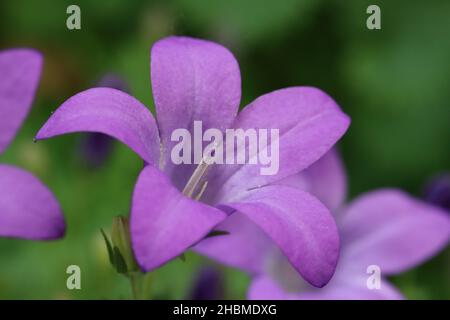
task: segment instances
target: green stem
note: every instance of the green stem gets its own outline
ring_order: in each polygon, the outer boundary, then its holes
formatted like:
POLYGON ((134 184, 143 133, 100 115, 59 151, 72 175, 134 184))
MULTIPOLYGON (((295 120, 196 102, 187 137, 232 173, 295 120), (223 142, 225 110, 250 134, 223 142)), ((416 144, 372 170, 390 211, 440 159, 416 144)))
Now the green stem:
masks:
POLYGON ((147 273, 142 275, 142 298, 145 299, 151 299, 151 293, 150 295, 152 285, 153 283, 152 279, 153 277, 151 273, 147 273))
POLYGON ((132 294, 132 298, 135 300, 137 300, 141 299, 139 290, 138 277, 136 276, 137 275, 132 273, 129 277, 130 277, 130 281, 132 294))
POLYGON ((151 287, 152 281, 151 277, 151 273, 131 272, 128 275, 130 281, 132 294, 132 298, 135 300, 139 300, 150 299, 150 294, 149 294, 151 287))

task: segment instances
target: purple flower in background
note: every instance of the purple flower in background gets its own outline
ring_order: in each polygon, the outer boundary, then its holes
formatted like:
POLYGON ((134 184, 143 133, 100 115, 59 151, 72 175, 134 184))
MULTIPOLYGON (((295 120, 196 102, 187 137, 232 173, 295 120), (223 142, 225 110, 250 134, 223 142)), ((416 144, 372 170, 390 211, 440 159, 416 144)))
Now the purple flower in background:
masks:
MULTIPOLYGON (((229 51, 216 43, 184 37, 169 37, 155 43, 151 51, 151 82, 158 124, 144 105, 131 96, 121 91, 105 88, 94 88, 75 95, 58 108, 37 134, 36 139, 45 139, 67 133, 87 131, 108 134, 126 144, 140 156, 147 164, 138 177, 132 200, 130 223, 133 250, 142 270, 149 271, 176 257, 203 239, 220 223, 225 223, 239 213, 259 228, 283 253, 294 267, 307 281, 316 286, 324 286, 333 274, 338 256, 339 240, 335 223, 327 208, 309 193, 292 187, 277 185, 278 181, 302 171, 326 153, 347 130, 350 120, 331 98, 318 89, 307 87, 294 87, 278 90, 259 97, 238 114, 241 94, 241 81, 238 63, 229 51), (203 165, 177 165, 171 161, 171 151, 176 142, 170 141, 173 130, 183 128, 193 132, 193 121, 202 121, 203 129, 214 128, 223 130, 227 128, 274 128, 279 130, 279 169, 277 175, 259 175, 260 165, 214 165, 208 168, 203 165)), ((195 249, 207 255, 211 254, 207 247, 200 244, 195 249)))
MULTIPOLYGON (((61 210, 57 201, 51 192, 32 174, 13 166, 5 164, 0 164, 0 236, 7 237, 16 237, 34 240, 47 240, 62 237, 65 231, 65 225, 61 210)), ((30 109, 40 77, 42 62, 41 56, 38 52, 28 49, 13 49, 0 52, 0 154, 6 149, 15 136, 30 109)))
POLYGON ((446 173, 435 177, 427 184, 424 190, 424 197, 425 201, 440 207, 449 211, 450 211, 450 174, 446 173))
POLYGON ((100 133, 88 133, 81 141, 80 149, 80 153, 81 159, 88 167, 93 168, 97 168, 104 164, 107 159, 110 155, 112 151, 113 147, 113 140, 110 136, 100 133))
POLYGON ((276 247, 270 244, 266 235, 252 225, 242 216, 233 223, 228 224, 226 230, 231 231, 229 236, 208 239, 210 250, 223 262, 250 272, 254 275, 248 294, 249 299, 395 299, 402 298, 401 294, 381 276, 381 289, 369 289, 367 282, 371 274, 367 273, 369 266, 379 267, 382 276, 394 275, 409 269, 430 258, 448 243, 450 236, 450 219, 446 213, 440 209, 415 199, 401 191, 393 189, 382 189, 367 193, 354 200, 348 205, 342 207, 346 192, 346 176, 340 161, 333 150, 296 177, 292 177, 281 182, 307 190, 323 201, 334 213, 340 233, 341 243, 340 257, 334 276, 324 288, 318 289, 311 286, 299 277, 276 247))
POLYGON ((106 73, 97 83, 98 88, 99 87, 103 87, 112 88, 128 93, 130 91, 128 85, 123 78, 116 74, 112 73, 106 73))
MULTIPOLYGON (((111 154, 113 147, 113 139, 106 134, 94 132, 95 133, 87 133, 81 143, 80 153, 84 162, 90 167, 95 168, 101 166, 111 154)), ((102 87, 112 88, 126 92, 129 92, 128 86, 120 76, 110 73, 106 74, 98 81, 97 86, 102 87)))
POLYGON ((194 286, 190 295, 189 299, 194 300, 218 300, 224 298, 224 285, 222 276, 220 272, 216 269, 212 267, 205 267, 200 270, 197 278, 194 283, 194 286))

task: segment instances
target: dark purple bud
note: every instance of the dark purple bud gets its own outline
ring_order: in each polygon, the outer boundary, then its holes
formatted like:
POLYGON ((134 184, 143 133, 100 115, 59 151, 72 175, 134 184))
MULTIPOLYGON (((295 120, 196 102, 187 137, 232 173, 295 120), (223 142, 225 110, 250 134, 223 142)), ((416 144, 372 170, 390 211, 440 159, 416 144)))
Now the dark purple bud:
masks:
POLYGON ((115 74, 111 73, 107 73, 98 81, 96 86, 99 87, 105 87, 117 89, 128 93, 129 92, 129 88, 126 82, 119 76, 115 74))
POLYGON ((190 296, 190 300, 218 300, 224 298, 224 290, 223 279, 221 273, 216 269, 212 267, 207 267, 200 270, 194 283, 190 296))
POLYGON ((428 202, 435 205, 450 211, 450 174, 446 173, 432 178, 427 184, 424 189, 424 199, 428 202))
MULTIPOLYGON (((100 167, 105 162, 112 152, 114 139, 102 133, 86 133, 83 137, 80 148, 80 153, 82 158, 86 165, 92 168, 100 167)), ((107 87, 117 89, 126 92, 130 91, 126 83, 120 76, 110 73, 103 76, 96 84, 97 87, 107 87)))
POLYGON ((99 167, 106 161, 112 151, 113 145, 113 139, 105 134, 99 133, 88 133, 83 136, 81 143, 81 153, 83 160, 87 166, 94 168, 99 167))

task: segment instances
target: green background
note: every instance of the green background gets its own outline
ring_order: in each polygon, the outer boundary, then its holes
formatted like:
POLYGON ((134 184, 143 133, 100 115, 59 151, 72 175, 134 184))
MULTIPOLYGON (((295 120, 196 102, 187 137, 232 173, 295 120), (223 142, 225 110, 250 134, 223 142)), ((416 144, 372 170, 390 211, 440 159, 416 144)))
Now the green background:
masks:
MULTIPOLYGON (((0 158, 0 162, 11 163, 32 171, 53 190, 64 209, 69 231, 62 241, 42 243, 11 239, 0 239, 0 298, 55 299, 78 298, 130 298, 130 289, 126 278, 115 273, 110 266, 99 228, 110 229, 112 216, 127 214, 133 186, 142 164, 138 156, 119 143, 115 143, 113 153, 102 167, 94 170, 85 165, 79 155, 80 134, 34 143, 32 137, 53 111, 71 95, 93 86, 105 73, 114 72, 124 77, 131 88, 131 93, 153 110, 149 73, 149 50, 153 42, 167 35, 189 35, 219 42, 230 48, 240 63, 243 85, 243 106, 263 93, 293 85, 317 86, 329 93, 352 118, 352 125, 339 145, 349 174, 349 197, 377 188, 386 186, 402 188, 419 197, 426 182, 435 175, 449 170, 450 104, 450 1, 399 1, 251 0, 205 1, 187 0, 165 1, 104 1, 26 0, 28 1, 0 1, 0 48, 35 47, 45 55, 45 65, 39 90, 31 113, 13 144, 0 158), (82 272, 82 290, 67 291, 65 269, 70 264, 80 265, 82 272), (82 30, 69 31, 66 27, 66 7, 77 3, 81 8, 82 30), (368 30, 366 9, 371 3, 381 6, 382 30, 368 30)), ((392 280, 409 299, 450 298, 450 253, 448 249, 423 265, 392 280)), ((187 298, 201 265, 211 262, 189 252, 185 263, 178 259, 153 273, 153 298, 187 298)), ((243 298, 249 279, 239 271, 214 265, 224 276, 225 298, 243 298)))

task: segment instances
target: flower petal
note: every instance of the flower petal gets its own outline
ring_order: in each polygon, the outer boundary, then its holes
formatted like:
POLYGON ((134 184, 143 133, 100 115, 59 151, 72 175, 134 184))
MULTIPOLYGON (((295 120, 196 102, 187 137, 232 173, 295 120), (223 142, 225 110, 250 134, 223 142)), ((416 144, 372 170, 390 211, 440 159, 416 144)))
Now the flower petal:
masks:
POLYGON ((450 237, 450 218, 446 212, 438 208, 417 200, 398 190, 390 189, 385 189, 368 193, 353 201, 344 213, 339 223, 342 239, 342 258, 364 270, 370 265, 375 265, 379 266, 383 275, 398 273, 413 267, 431 257, 448 244, 450 237))
POLYGON ((130 222, 131 236, 134 252, 138 262, 144 271, 149 271, 176 257, 205 237, 217 224, 226 218, 226 214, 219 210, 186 197, 177 190, 170 182, 167 176, 152 166, 146 166, 138 177, 133 196, 130 222))
POLYGON ((375 288, 369 287, 367 283, 375 279, 372 272, 368 272, 367 267, 363 267, 355 260, 347 256, 343 256, 343 252, 345 251, 345 247, 341 246, 341 254, 334 276, 324 288, 319 289, 311 287, 300 290, 295 299, 316 300, 318 299, 323 300, 337 299, 342 300, 377 300, 384 299, 393 300, 403 299, 402 295, 399 291, 380 275, 378 281, 380 281, 380 288, 375 288))
POLYGON ((0 148, 0 153, 2 153, 15 136, 30 108, 38 85, 42 66, 42 56, 36 51, 28 49, 13 49, 0 52, 0 148))
POLYGON ((207 256, 223 264, 243 270, 252 274, 264 272, 265 262, 268 252, 274 245, 271 239, 253 222, 243 214, 238 212, 234 212, 223 222, 216 227, 216 230, 227 231, 227 235, 212 237, 204 240, 194 247, 195 251, 207 256))
POLYGON ((248 289, 247 294, 247 300, 289 300, 289 293, 282 288, 275 280, 266 275, 261 275, 253 278, 248 289))
POLYGON ((359 300, 390 299, 403 299, 401 293, 387 281, 380 277, 380 288, 369 288, 367 283, 371 275, 365 268, 355 268, 354 260, 346 260, 341 256, 332 279, 322 288, 316 288, 310 285, 301 279, 289 263, 287 259, 278 252, 274 252, 269 258, 268 265, 270 266, 264 274, 254 277, 248 291, 248 295, 249 299, 257 299, 312 300, 349 299, 359 300))
MULTIPOLYGON (((196 251, 224 264, 247 271, 252 274, 256 274, 265 271, 267 260, 267 254, 272 252, 274 245, 270 239, 261 229, 242 213, 235 212, 223 222, 217 226, 216 230, 228 231, 229 234, 225 237, 217 237, 202 241, 195 247, 196 251)), ((307 169, 300 173, 281 180, 277 184, 294 187, 308 192, 314 195, 331 210, 340 206, 345 199, 346 189, 346 176, 340 158, 335 150, 331 150, 324 156, 307 169)))
POLYGON ((278 182, 277 184, 286 185, 302 189, 314 195, 332 211, 339 208, 343 204, 346 197, 347 189, 346 173, 341 160, 336 150, 333 149, 305 170, 298 174, 290 176, 278 182))
MULTIPOLYGON (((291 299, 304 300, 403 300, 404 296, 393 286, 387 281, 381 278, 380 289, 368 289, 365 285, 355 286, 345 286, 347 285, 325 287, 323 291, 316 291, 301 293, 291 296, 291 299)), ((365 283, 366 277, 360 280, 365 283)))
MULTIPOLYGON (((266 185, 297 173, 306 168, 319 159, 338 141, 348 128, 350 121, 347 115, 343 113, 335 102, 326 94, 319 89, 307 87, 294 87, 280 90, 261 96, 245 108, 238 116, 234 127, 244 129, 279 129, 279 157, 273 161, 279 160, 279 169, 277 173, 272 175, 262 175, 260 169, 269 166, 261 163, 220 167, 214 178, 217 188, 222 187, 220 192, 214 196, 215 202, 230 201, 243 190, 266 185)), ((261 153, 267 153, 266 149, 260 150, 252 156, 260 158, 261 153)), ((270 149, 271 143, 266 147, 270 149)))
POLYGON ((0 236, 9 237, 15 237, 33 240, 47 240, 59 238, 63 236, 65 232, 65 224, 61 209, 53 194, 35 177, 31 174, 21 169, 8 165, 0 164, 0 236))
POLYGON ((170 153, 175 143, 170 141, 173 130, 183 128, 192 131, 193 121, 202 120, 203 130, 210 128, 224 129, 231 126, 237 113, 241 95, 241 81, 238 63, 230 51, 218 44, 208 41, 184 37, 169 37, 156 42, 153 46, 151 52, 151 77, 153 94, 164 153, 165 164, 164 171, 172 177, 172 181, 180 188, 194 168, 188 165, 174 165, 170 158, 170 153))
POLYGON ((158 132, 155 120, 149 110, 141 103, 133 97, 121 91, 110 88, 93 88, 77 94, 70 98, 59 107, 39 131, 36 136, 37 140, 45 139, 64 134, 78 132, 100 132, 111 136, 119 140, 127 145, 149 164, 157 165, 159 161, 160 148, 158 132))
POLYGON ((380 289, 369 290, 365 285, 366 278, 360 278, 362 285, 349 285, 344 284, 338 285, 332 284, 333 280, 325 287, 320 289, 295 292, 290 292, 285 290, 273 279, 268 276, 261 276, 253 279, 248 289, 247 296, 249 300, 383 300, 398 300, 404 298, 401 293, 386 280, 381 280, 381 285, 380 289))
MULTIPOLYGON (((268 186, 250 192, 239 202, 225 204, 243 214, 263 230, 281 250, 296 270, 311 284, 318 287, 324 286, 330 279, 334 272, 339 254, 339 239, 336 225, 328 209, 315 198, 306 192, 286 186, 268 186)), ((227 241, 226 236, 222 236, 222 241, 227 241)), ((243 248, 250 244, 242 243, 243 248)), ((207 239, 203 241, 211 241, 207 239)))
MULTIPOLYGON (((361 268, 358 262, 348 257, 342 257, 342 253, 335 273, 328 285, 320 290, 313 288, 300 294, 299 299, 315 299, 328 300, 332 299, 359 300, 397 300, 405 298, 399 291, 380 275, 380 288, 372 288, 367 285, 371 281, 372 273, 367 273, 367 267, 361 268)), ((346 249, 341 246, 341 252, 346 249)))

